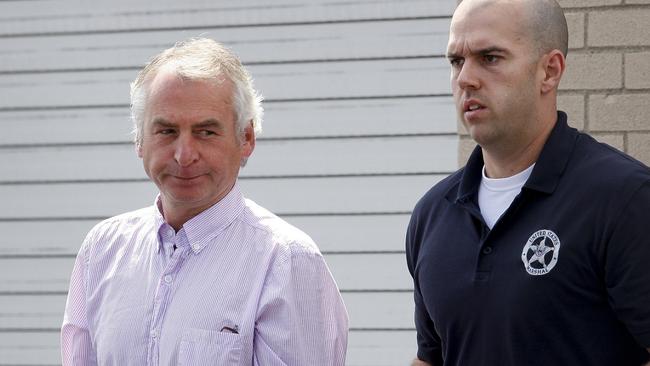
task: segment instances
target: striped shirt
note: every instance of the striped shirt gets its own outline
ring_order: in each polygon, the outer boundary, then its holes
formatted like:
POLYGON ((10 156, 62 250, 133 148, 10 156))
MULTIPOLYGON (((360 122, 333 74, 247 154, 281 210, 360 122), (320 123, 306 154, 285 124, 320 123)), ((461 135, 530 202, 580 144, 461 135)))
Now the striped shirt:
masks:
POLYGON ((165 222, 159 210, 160 200, 154 206, 114 217, 101 222, 89 232, 78 254, 72 274, 61 333, 63 365, 294 365, 298 366, 343 365, 347 346, 348 316, 336 284, 317 247, 307 235, 243 196, 236 183, 230 193, 215 205, 186 222, 177 233, 165 222))

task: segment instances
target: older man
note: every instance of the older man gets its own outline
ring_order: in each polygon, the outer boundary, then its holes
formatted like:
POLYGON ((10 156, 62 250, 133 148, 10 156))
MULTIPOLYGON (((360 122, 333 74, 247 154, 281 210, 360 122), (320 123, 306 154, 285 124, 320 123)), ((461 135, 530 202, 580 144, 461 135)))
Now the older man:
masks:
POLYGON ((347 342, 348 319, 339 291, 317 247, 308 236, 243 196, 236 180, 240 167, 253 152, 256 134, 260 129, 262 109, 248 73, 230 51, 212 40, 196 39, 178 44, 156 56, 141 72, 131 87, 132 114, 135 124, 137 154, 143 159, 144 170, 161 191, 153 206, 107 219, 93 228, 82 245, 73 270, 61 334, 63 365, 344 365, 347 342))
POLYGON ((564 70, 567 50, 567 24, 562 10, 554 0, 464 0, 453 15, 448 46, 452 90, 460 119, 477 145, 466 166, 431 189, 416 206, 407 233, 407 263, 413 277, 418 350, 414 365, 481 366, 638 366, 648 361, 650 336, 650 241, 647 228, 650 208, 650 170, 641 163, 567 126, 567 115, 556 110, 557 90, 564 70))

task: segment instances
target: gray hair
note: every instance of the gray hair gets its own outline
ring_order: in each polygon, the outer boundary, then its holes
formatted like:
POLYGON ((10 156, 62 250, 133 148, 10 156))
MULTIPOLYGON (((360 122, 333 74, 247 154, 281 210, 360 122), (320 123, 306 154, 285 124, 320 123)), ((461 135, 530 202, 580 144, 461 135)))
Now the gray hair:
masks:
POLYGON ((263 110, 261 104, 263 97, 254 90, 252 77, 234 53, 219 43, 211 39, 203 38, 193 38, 188 40, 179 42, 154 57, 139 73, 137 77, 131 84, 131 117, 134 124, 133 134, 136 145, 141 146, 143 139, 144 113, 147 99, 149 92, 148 88, 150 83, 163 66, 170 65, 179 76, 186 79, 210 81, 219 84, 227 77, 233 84, 233 101, 236 126, 240 136, 248 124, 252 123, 255 135, 261 133, 263 110))

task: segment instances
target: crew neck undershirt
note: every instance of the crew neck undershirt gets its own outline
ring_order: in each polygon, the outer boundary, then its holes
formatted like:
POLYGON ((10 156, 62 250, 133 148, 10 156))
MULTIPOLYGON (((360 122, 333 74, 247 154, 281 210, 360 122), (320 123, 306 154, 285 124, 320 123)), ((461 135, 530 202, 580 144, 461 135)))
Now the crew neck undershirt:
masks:
POLYGON ((511 204, 516 196, 519 194, 523 186, 530 176, 535 165, 534 162, 532 165, 521 172, 509 177, 503 178, 487 178, 486 173, 485 164, 482 169, 482 177, 479 189, 478 198, 479 207, 484 220, 488 227, 492 229, 494 225, 511 204))

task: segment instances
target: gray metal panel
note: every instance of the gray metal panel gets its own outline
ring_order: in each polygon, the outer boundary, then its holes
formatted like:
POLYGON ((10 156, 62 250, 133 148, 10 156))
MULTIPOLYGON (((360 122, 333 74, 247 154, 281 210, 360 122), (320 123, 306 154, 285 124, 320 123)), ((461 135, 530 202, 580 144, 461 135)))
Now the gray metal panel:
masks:
MULTIPOLYGON (((255 78, 256 86, 269 101, 285 100, 306 100, 400 96, 449 95, 450 91, 447 60, 440 58, 426 58, 424 59, 319 62, 311 63, 255 65, 249 68, 255 78)), ((0 92, 4 96, 0 101, 0 110, 39 108, 129 105, 129 84, 136 76, 136 70, 119 71, 52 72, 45 76, 37 73, 17 74, 0 74, 0 92)))
MULTIPOLYGON (((412 291, 402 292, 344 292, 343 296, 350 318, 350 327, 354 329, 375 330, 387 329, 402 330, 413 330, 412 314, 413 310, 412 291)), ((62 322, 62 317, 67 295, 64 293, 56 294, 1 295, 0 296, 0 330, 23 329, 34 331, 43 330, 57 331, 62 322)))
MULTIPOLYGON (((402 253, 351 253, 349 254, 324 254, 325 259, 339 287, 342 292, 357 291, 407 291, 412 289, 412 282, 406 268, 406 262, 402 253)), ((33 293, 66 292, 68 287, 68 281, 74 261, 73 257, 30 258, 25 257, 0 258, 0 265, 6 273, 0 280, 0 294, 6 293, 19 294, 33 293)))
MULTIPOLYGON (((457 140, 456 136, 438 135, 430 136, 362 137, 335 139, 264 140, 257 142, 254 153, 246 166, 240 172, 241 177, 329 176, 338 175, 436 173, 448 173, 455 170, 455 164, 457 140), (429 159, 416 159, 425 156, 429 159)), ((142 165, 131 144, 91 146, 91 145, 8 148, 2 150, 3 157, 0 161, 0 171, 5 173, 0 178, 0 183, 15 182, 72 181, 125 179, 129 180, 146 178, 142 165)))
POLYGON ((138 69, 154 53, 180 39, 200 35, 213 37, 232 47, 249 67, 267 100, 264 131, 250 164, 242 172, 241 184, 247 195, 309 233, 321 247, 339 285, 350 313, 352 327, 347 365, 406 365, 416 352, 412 318, 412 285, 405 267, 403 240, 409 215, 416 200, 432 185, 456 167, 456 118, 450 95, 447 62, 443 59, 449 21, 455 0, 303 0, 218 2, 161 0, 155 3, 124 0, 105 2, 35 0, 0 2, 0 130, 0 153, 3 157, 0 167, 0 232, 5 233, 0 241, 0 364, 54 365, 59 363, 58 328, 72 262, 86 231, 101 218, 151 204, 157 190, 146 179, 129 143, 128 86, 138 69))
POLYGON ((247 25, 272 25, 292 23, 308 23, 410 18, 450 16, 455 6, 455 1, 439 0, 388 0, 384 1, 368 0, 342 1, 338 0, 286 0, 270 2, 266 0, 240 0, 235 3, 192 0, 180 2, 171 0, 156 1, 155 4, 145 1, 118 0, 107 2, 90 2, 82 0, 67 0, 64 5, 57 1, 38 0, 19 3, 13 2, 0 2, 0 35, 21 35, 71 33, 116 32, 158 29, 227 27, 247 25))
MULTIPOLYGON (((409 212, 416 202, 429 187, 443 178, 445 174, 434 174, 416 175, 342 176, 335 177, 279 178, 243 179, 240 182, 245 195, 272 211, 282 215, 298 214, 303 215, 353 213, 400 213, 409 212)), ((106 217, 153 204, 157 191, 154 185, 148 181, 89 182, 44 184, 16 184, 0 185, 0 200, 3 204, 3 209, 0 213, 0 220, 20 219, 106 217)))
MULTIPOLYGON (((287 139, 296 138, 438 134, 456 134, 455 113, 451 97, 437 97, 353 99, 343 100, 289 101, 265 103, 264 128, 261 138, 287 139)), ((19 111, 0 111, 0 130, 13 132, 0 135, 0 147, 9 145, 62 144, 125 143, 131 141, 130 132, 132 128, 127 105, 114 108, 98 108, 31 110, 19 111)))
MULTIPOLYGON (((407 365, 415 353, 415 331, 411 330, 404 331, 400 330, 352 330, 349 335, 348 352, 346 363, 349 366, 384 366, 407 365)), ((59 335, 55 332, 0 332, 0 366, 33 365, 60 365, 59 335)))
POLYGON ((162 49, 172 46, 176 41, 198 36, 211 37, 233 49, 245 64, 295 62, 354 59, 441 56, 445 53, 449 23, 449 18, 392 21, 381 20, 364 22, 284 25, 280 26, 253 26, 229 28, 213 28, 197 30, 168 30, 130 33, 128 37, 120 37, 113 34, 78 34, 53 36, 49 35, 33 37, 27 42, 22 38, 0 38, 0 72, 14 72, 99 69, 106 68, 137 69, 162 49))
MULTIPOLYGON (((284 219, 308 233, 324 253, 335 252, 353 253, 376 252, 400 252, 404 250, 404 237, 409 218, 408 214, 370 214, 357 215, 331 215, 283 216, 284 219)), ((76 255, 80 245, 87 232, 98 222, 97 218, 90 219, 62 220, 53 219, 36 221, 0 221, 0 230, 3 234, 0 238, 0 256, 47 256, 76 255)))

